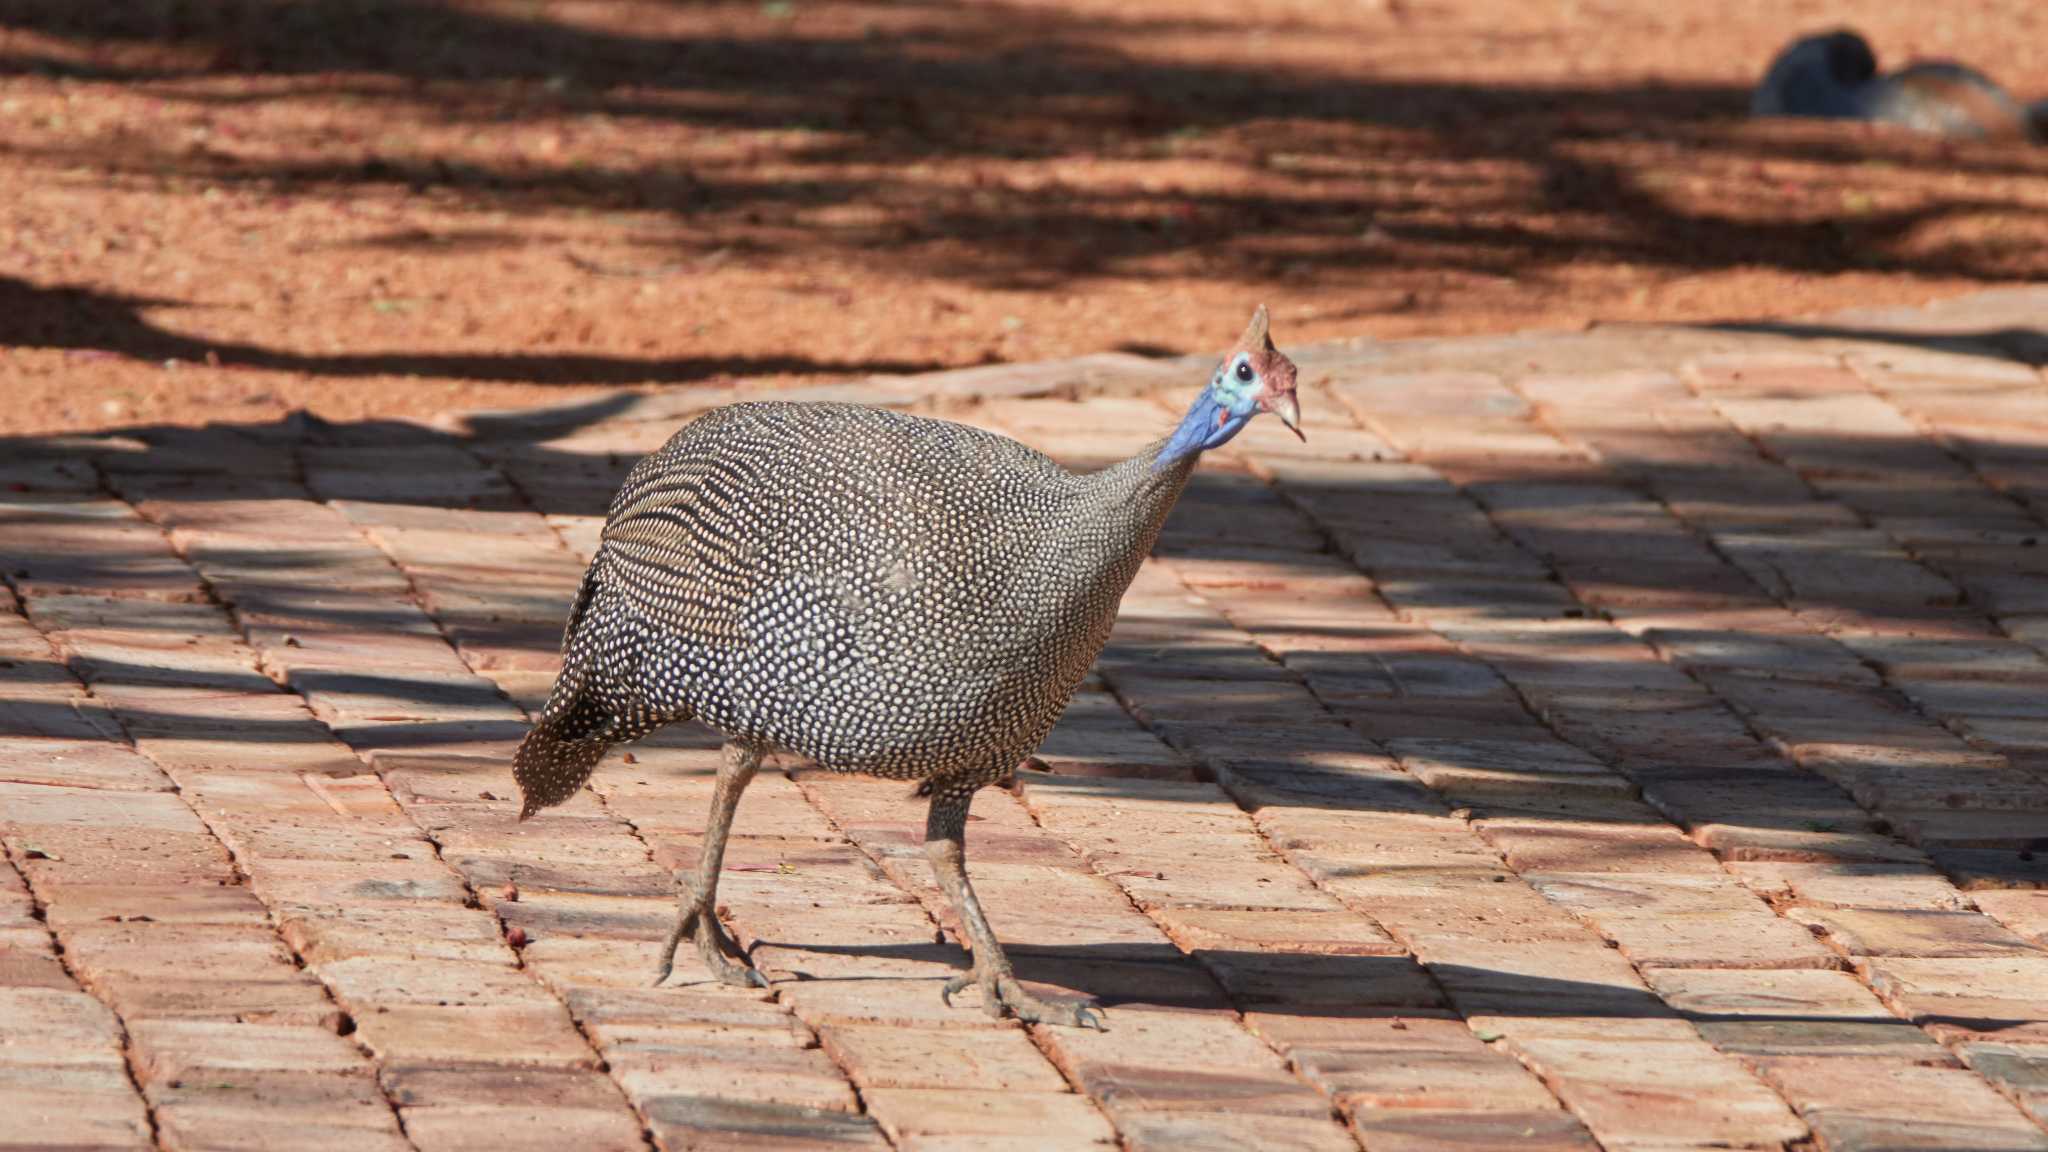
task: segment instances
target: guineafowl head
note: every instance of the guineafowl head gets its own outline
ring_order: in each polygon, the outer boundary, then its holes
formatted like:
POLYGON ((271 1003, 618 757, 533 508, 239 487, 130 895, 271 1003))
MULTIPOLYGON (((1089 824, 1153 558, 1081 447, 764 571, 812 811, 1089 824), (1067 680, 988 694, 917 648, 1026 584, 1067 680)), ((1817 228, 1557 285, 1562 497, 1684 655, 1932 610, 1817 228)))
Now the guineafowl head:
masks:
POLYGON ((1857 33, 1844 29, 1803 38, 1786 47, 1773 61, 1752 97, 1751 115, 1851 118, 1863 115, 1859 89, 1877 76, 1877 60, 1869 43, 1857 33))
POLYGON ((1233 438, 1260 412, 1272 412, 1298 437, 1306 440, 1299 426, 1300 414, 1296 391, 1296 365, 1274 347, 1269 335, 1267 309, 1261 304, 1243 335, 1217 366, 1209 382, 1160 452, 1155 467, 1164 467, 1190 455, 1221 446, 1233 438))

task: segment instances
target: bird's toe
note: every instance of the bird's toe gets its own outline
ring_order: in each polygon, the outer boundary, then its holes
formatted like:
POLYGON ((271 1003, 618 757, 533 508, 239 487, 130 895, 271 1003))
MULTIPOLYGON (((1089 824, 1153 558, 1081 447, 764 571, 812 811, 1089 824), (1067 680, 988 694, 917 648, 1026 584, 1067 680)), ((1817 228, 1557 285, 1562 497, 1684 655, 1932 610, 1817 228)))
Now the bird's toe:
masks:
POLYGON ((1106 1032, 1101 1012, 1078 1001, 1048 1000, 1027 992, 1013 978, 1003 977, 997 981, 997 994, 991 1002, 998 1014, 1004 1009, 1021 1022, 1054 1024, 1072 1027, 1085 1027, 1106 1032))
POLYGON ((720 983, 730 986, 748 988, 767 988, 769 983, 762 974, 748 963, 746 955, 726 934, 715 919, 707 914, 698 922, 695 940, 701 958, 705 966, 720 983))
POLYGON ((716 968, 713 973, 720 983, 735 987, 766 989, 769 985, 767 978, 755 968, 742 963, 728 962, 727 964, 716 968))
POLYGON ((940 991, 943 1003, 948 1007, 953 1007, 953 997, 970 986, 976 983, 976 975, 971 971, 949 979, 942 987, 940 991))

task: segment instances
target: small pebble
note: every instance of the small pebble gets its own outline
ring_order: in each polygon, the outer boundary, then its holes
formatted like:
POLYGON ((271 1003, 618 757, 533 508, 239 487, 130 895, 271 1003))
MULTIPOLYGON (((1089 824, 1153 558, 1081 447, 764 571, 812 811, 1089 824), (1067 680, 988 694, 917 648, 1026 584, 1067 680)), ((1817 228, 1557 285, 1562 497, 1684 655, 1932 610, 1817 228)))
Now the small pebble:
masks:
POLYGON ((522 927, 513 926, 507 932, 507 941, 514 949, 523 949, 529 942, 528 935, 522 927))

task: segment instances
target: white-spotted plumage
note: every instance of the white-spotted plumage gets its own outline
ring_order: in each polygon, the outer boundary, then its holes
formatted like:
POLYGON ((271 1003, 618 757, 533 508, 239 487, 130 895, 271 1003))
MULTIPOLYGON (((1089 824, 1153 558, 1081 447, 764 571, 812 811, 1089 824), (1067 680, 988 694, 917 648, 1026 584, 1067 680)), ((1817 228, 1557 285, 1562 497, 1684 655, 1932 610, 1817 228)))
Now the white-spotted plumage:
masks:
POLYGON ((961 838, 972 793, 1009 772, 1045 738, 1110 633, 1117 607, 1205 447, 1227 440, 1258 410, 1274 411, 1295 426, 1294 366, 1269 343, 1263 308, 1174 437, 1097 473, 1075 474, 1015 440, 956 423, 850 404, 742 403, 706 412, 633 470, 615 500, 564 634, 564 667, 544 711, 514 757, 525 815, 567 799, 584 784, 608 747, 693 716, 727 736, 728 756, 697 877, 668 948, 694 930, 707 963, 725 980, 759 980, 731 960, 709 909, 731 810, 765 748, 788 748, 830 769, 921 781, 932 797, 926 841, 975 943, 978 979, 992 1008, 1075 1023, 1092 1015, 1080 1009, 1055 1010, 1017 990, 962 871, 961 838))
MULTIPOLYGON (((633 471, 615 501, 565 638, 565 670, 529 743, 536 746, 614 744, 693 716, 738 741, 795 750, 832 769, 974 789, 1008 772, 1042 740, 1106 638, 1115 610, 1194 460, 1155 474, 1140 462, 1079 476, 1015 441, 959 424, 855 405, 751 403, 717 409, 689 425, 633 471)), ((531 810, 567 798, 586 778, 601 747, 536 758, 522 748, 520 780, 531 810)))

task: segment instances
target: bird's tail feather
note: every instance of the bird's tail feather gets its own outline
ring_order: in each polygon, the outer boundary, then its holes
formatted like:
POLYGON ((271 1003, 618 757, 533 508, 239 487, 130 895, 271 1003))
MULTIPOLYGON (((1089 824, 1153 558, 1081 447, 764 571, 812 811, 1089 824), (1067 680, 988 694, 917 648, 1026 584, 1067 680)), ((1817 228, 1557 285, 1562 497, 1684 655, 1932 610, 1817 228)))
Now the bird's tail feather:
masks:
POLYGON ((567 801, 585 784, 613 740, 618 721, 601 703, 580 693, 580 685, 569 684, 565 674, 547 708, 523 740, 514 757, 514 775, 522 794, 521 820, 542 809, 567 801))
POLYGON ((693 711, 672 702, 660 710, 637 703, 638 691, 618 679, 618 670, 602 671, 593 667, 591 653, 602 646, 583 633, 605 621, 603 574, 607 569, 607 557, 602 547, 585 576, 563 635, 565 665, 540 716, 514 755, 514 774, 522 793, 521 820, 540 810, 564 802, 583 787, 611 744, 636 740, 664 724, 690 719, 693 711))
POLYGON ((521 821, 542 809, 564 802, 583 786, 615 738, 611 734, 618 724, 611 711, 587 691, 591 670, 586 657, 578 657, 575 642, 599 593, 605 558, 601 547, 579 588, 564 629, 561 647, 565 663, 544 709, 514 755, 514 775, 522 794, 521 821))

